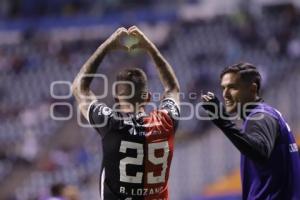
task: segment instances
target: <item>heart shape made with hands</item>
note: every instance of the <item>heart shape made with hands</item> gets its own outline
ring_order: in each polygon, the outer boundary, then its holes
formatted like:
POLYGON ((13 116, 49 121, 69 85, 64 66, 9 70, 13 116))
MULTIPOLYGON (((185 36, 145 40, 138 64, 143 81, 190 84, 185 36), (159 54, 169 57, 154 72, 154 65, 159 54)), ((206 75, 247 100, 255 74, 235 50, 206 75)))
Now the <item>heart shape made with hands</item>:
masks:
POLYGON ((123 32, 118 36, 118 41, 119 45, 125 47, 124 50, 128 50, 129 51, 137 49, 139 45, 137 44, 140 42, 138 37, 134 34, 137 34, 132 32, 136 27, 133 26, 127 30, 123 28, 123 32))
POLYGON ((139 43, 139 39, 136 37, 130 34, 125 34, 127 35, 122 35, 120 39, 120 43, 128 48, 128 50, 135 50, 131 48, 133 47, 131 46, 135 45, 139 43))

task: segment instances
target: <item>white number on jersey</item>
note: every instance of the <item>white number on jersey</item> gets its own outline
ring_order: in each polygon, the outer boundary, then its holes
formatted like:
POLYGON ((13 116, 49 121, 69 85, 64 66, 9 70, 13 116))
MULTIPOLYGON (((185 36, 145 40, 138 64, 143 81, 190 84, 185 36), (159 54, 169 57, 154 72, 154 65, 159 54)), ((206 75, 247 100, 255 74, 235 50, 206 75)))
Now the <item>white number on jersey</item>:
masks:
MULTIPOLYGON (((131 176, 127 175, 126 170, 126 165, 130 164, 135 165, 139 165, 139 166, 143 164, 144 153, 143 148, 143 144, 133 142, 123 141, 122 140, 120 148, 120 152, 125 153, 126 153, 127 149, 132 149, 136 150, 137 154, 136 158, 131 157, 127 157, 120 160, 119 168, 120 170, 120 182, 135 183, 142 183, 143 172, 137 172, 135 176, 131 176)), ((151 143, 148 146, 148 155, 149 161, 155 165, 159 165, 162 164, 162 168, 161 175, 159 176, 154 176, 154 172, 148 172, 147 175, 147 183, 151 184, 164 183, 165 181, 166 171, 168 166, 169 146, 167 141, 163 141, 165 142, 151 143), (155 155, 155 151, 162 149, 163 151, 163 156, 161 157, 156 157, 155 155)))

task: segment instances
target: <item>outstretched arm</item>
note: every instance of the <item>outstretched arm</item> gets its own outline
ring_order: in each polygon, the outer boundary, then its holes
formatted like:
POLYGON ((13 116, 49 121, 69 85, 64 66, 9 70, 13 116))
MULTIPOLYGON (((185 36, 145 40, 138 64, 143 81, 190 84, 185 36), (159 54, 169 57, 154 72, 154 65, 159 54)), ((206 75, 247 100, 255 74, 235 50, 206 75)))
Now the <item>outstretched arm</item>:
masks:
POLYGON ((179 90, 180 90, 178 81, 174 71, 171 66, 161 54, 155 45, 146 37, 142 31, 135 26, 133 26, 128 29, 128 33, 133 36, 137 38, 138 38, 139 42, 131 47, 131 49, 138 48, 143 48, 147 50, 151 56, 154 61, 159 74, 159 76, 164 88, 164 97, 170 97, 175 100, 178 105, 179 103, 179 90))
POLYGON ((258 113, 252 116, 253 118, 257 118, 257 120, 248 120, 247 125, 244 130, 239 129, 232 121, 221 116, 229 117, 228 116, 224 108, 220 103, 213 93, 209 92, 203 96, 202 94, 203 108, 210 113, 211 118, 213 112, 214 116, 213 122, 216 126, 222 130, 222 131, 237 148, 241 153, 247 156, 253 160, 258 162, 262 162, 267 161, 270 157, 276 141, 278 130, 278 125, 276 120, 272 117, 267 114, 263 113, 258 113), (216 106, 212 106, 213 103, 216 106))
POLYGON ((72 92, 76 99, 79 108, 84 117, 88 120, 87 111, 88 113, 88 108, 92 101, 96 100, 96 96, 94 94, 90 89, 90 86, 93 79, 93 75, 96 74, 97 69, 100 64, 105 56, 110 50, 117 49, 127 49, 127 47, 121 45, 119 40, 121 35, 127 34, 127 30, 123 27, 116 30, 106 41, 101 44, 88 60, 84 64, 74 80, 72 86, 72 92))

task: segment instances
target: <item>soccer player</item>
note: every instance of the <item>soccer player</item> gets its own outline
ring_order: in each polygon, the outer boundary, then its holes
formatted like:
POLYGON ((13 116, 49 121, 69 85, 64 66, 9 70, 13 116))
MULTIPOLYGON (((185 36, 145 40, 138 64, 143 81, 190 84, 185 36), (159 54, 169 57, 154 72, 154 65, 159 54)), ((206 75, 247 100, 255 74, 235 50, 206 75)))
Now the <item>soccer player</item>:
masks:
POLYGON ((107 39, 94 53, 86 62, 75 79, 72 86, 73 93, 81 111, 90 124, 94 126, 101 136, 103 145, 103 158, 101 174, 100 192, 102 200, 115 200, 119 199, 134 200, 168 200, 168 180, 174 145, 174 134, 178 124, 179 110, 179 84, 172 68, 160 53, 156 47, 137 27, 133 26, 128 29, 120 28, 107 39), (113 109, 100 102, 95 96, 90 89, 92 78, 85 75, 95 74, 98 67, 106 53, 114 49, 120 49, 131 50, 137 48, 143 48, 148 52, 154 61, 161 81, 164 88, 164 95, 161 101, 159 109, 154 110, 148 114, 145 113, 145 106, 150 100, 150 94, 147 87, 147 78, 145 73, 141 69, 135 68, 124 69, 119 72, 116 78, 119 82, 116 87, 116 102, 118 105, 117 109, 113 109), (133 45, 129 48, 125 46, 120 42, 120 38, 126 35, 138 39, 138 43, 133 45))
POLYGON ((221 75, 221 85, 223 92, 223 96, 225 103, 225 110, 213 93, 209 92, 202 96, 203 104, 204 109, 209 113, 213 122, 229 139, 241 153, 241 160, 242 196, 244 200, 252 200, 256 199, 261 200, 296 200, 300 199, 300 163, 298 149, 292 132, 279 111, 264 102, 259 95, 259 91, 261 86, 261 76, 256 67, 248 63, 241 63, 225 68, 221 75), (227 113, 231 114, 238 112, 244 121, 243 126, 241 130, 229 119, 227 113))

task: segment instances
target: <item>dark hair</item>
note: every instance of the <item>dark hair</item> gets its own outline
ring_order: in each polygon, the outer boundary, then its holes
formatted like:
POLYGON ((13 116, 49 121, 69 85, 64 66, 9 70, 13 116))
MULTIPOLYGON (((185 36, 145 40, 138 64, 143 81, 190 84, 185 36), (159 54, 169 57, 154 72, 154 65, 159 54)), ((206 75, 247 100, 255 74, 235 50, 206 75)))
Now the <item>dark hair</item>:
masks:
POLYGON ((55 183, 57 184, 53 184, 50 189, 51 191, 51 195, 54 197, 60 197, 62 194, 63 190, 65 187, 66 186, 62 183, 55 183))
POLYGON ((140 103, 144 102, 145 98, 145 94, 147 94, 148 87, 147 84, 147 77, 145 73, 142 69, 136 68, 126 68, 118 73, 116 80, 119 81, 127 81, 131 83, 134 88, 134 91, 132 91, 133 88, 128 84, 124 83, 124 84, 120 83, 117 85, 116 90, 116 94, 119 96, 128 96, 132 94, 132 92, 134 92, 133 96, 130 98, 125 100, 127 101, 134 104, 135 103, 140 103))
POLYGON ((259 95, 259 91, 261 86, 261 76, 259 72, 255 66, 249 63, 239 63, 225 68, 222 72, 220 76, 220 79, 222 79, 225 74, 230 73, 237 73, 239 74, 242 81, 248 83, 256 83, 257 85, 257 92, 259 95))

